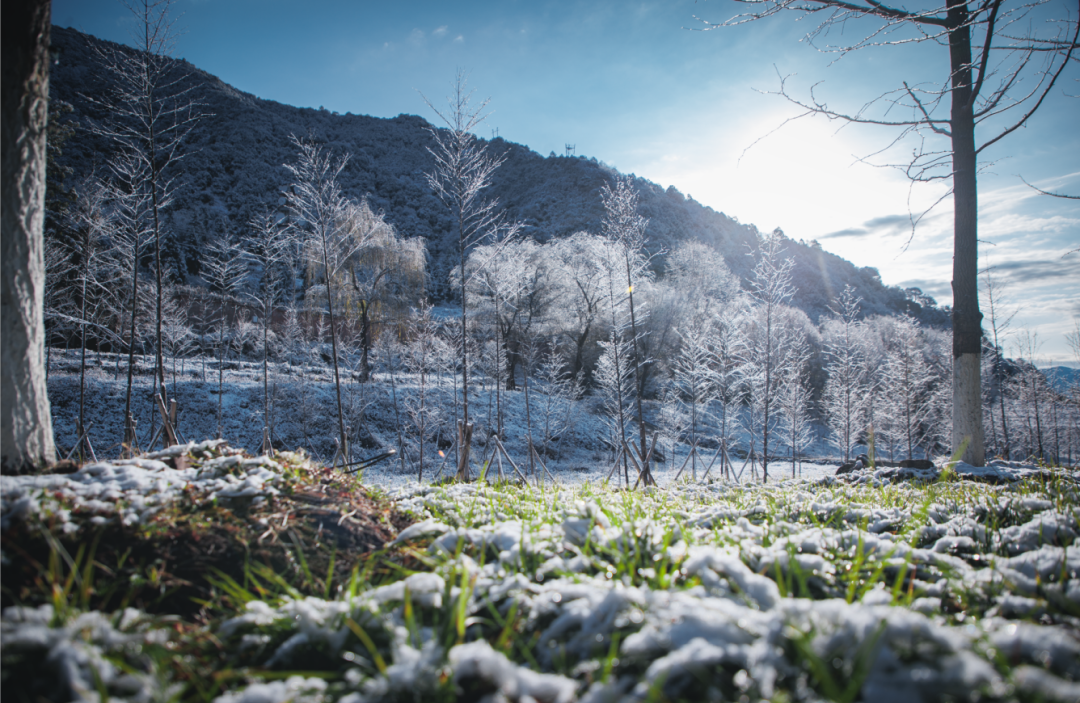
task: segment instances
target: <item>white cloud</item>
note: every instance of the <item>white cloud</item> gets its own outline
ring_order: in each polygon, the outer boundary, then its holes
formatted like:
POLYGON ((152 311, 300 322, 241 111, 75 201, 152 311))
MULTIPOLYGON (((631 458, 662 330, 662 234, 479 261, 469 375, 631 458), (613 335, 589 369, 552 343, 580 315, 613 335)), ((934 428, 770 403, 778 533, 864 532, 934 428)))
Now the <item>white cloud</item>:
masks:
POLYGON ((439 27, 432 31, 433 36, 441 37, 446 35, 448 30, 448 25, 444 25, 439 27))

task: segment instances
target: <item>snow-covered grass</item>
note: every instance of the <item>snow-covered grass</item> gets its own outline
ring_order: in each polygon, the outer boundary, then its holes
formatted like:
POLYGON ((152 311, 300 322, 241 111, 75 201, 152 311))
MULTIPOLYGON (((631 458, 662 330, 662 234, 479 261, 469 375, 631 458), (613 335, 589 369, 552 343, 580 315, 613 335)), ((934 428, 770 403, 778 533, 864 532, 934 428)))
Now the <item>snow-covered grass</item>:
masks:
MULTIPOLYGON (((774 483, 678 483, 634 492, 591 483, 533 486, 486 483, 400 486, 388 495, 417 520, 335 593, 303 593, 286 578, 224 582, 212 619, 193 624, 125 609, 114 613, 85 612, 74 597, 90 571, 57 563, 49 601, 4 610, 2 648, 6 687, 13 671, 47 677, 57 696, 146 700, 172 696, 225 702, 451 700, 567 701, 722 700, 927 700, 1076 701, 1080 696, 1080 492, 1075 471, 998 467, 996 484, 964 479, 962 467, 942 472, 865 471, 848 476, 774 483)), ((67 492, 90 495, 96 482, 113 487, 122 471, 155 473, 159 483, 132 483, 160 503, 171 500, 174 479, 221 508, 235 504, 214 482, 242 483, 254 471, 267 501, 299 489, 296 460, 236 459, 219 468, 206 447, 192 448, 190 476, 143 458, 143 466, 103 463, 64 478, 2 478, 4 525, 27 519, 43 529, 92 529, 91 516, 127 520, 128 513, 72 509, 67 492)))

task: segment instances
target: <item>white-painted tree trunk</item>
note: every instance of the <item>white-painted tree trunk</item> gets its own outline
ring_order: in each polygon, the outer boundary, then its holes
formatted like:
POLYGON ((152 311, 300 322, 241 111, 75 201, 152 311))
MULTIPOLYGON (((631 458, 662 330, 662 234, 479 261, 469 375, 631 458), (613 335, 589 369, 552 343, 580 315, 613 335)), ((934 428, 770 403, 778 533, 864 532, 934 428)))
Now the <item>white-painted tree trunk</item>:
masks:
POLYGON ((964 448, 960 459, 974 466, 983 466, 985 462, 984 431, 982 420, 981 378, 980 373, 980 354, 964 353, 954 359, 953 388, 953 443, 954 451, 964 448))
POLYGON ((45 378, 43 309, 44 285, 43 237, 48 93, 48 59, 50 7, 48 0, 30 0, 5 7, 2 61, 2 179, 0 209, 0 400, 0 462, 5 472, 25 471, 56 459, 45 378))

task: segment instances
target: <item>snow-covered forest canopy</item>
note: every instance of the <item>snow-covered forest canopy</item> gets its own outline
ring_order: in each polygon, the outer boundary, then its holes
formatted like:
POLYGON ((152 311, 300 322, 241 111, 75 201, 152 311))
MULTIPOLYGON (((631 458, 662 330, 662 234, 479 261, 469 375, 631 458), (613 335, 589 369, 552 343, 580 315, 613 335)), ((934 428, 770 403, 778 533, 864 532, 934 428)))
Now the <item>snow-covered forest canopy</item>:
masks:
MULTIPOLYGON (((481 187, 485 205, 501 224, 459 247, 459 221, 432 185, 441 167, 436 136, 446 135, 418 116, 402 115, 390 120, 285 106, 244 94, 190 65, 55 27, 52 42, 60 57, 53 68, 46 316, 50 349, 79 349, 78 379, 54 377, 59 444, 66 449, 166 444, 178 428, 158 421, 176 399, 191 433, 211 431, 253 449, 302 446, 326 461, 394 448, 402 473, 423 475, 442 450, 458 449, 463 380, 477 379, 482 405, 477 437, 522 435, 526 463, 582 446, 619 464, 630 482, 634 457, 688 455, 692 472, 712 461, 727 472, 737 456, 767 478, 770 464, 818 453, 846 461, 864 452, 877 462, 929 457, 948 451, 951 416, 949 312, 916 289, 887 288, 873 268, 858 268, 816 245, 757 230, 682 195, 584 157, 542 156, 508 141, 461 134, 496 166, 481 187), (121 387, 125 405, 115 418, 88 417, 87 387, 121 387), (139 61, 152 63, 159 84, 150 114, 140 114, 138 70, 139 61), (603 431, 575 433, 573 418, 587 415, 603 423, 603 431), (144 150, 140 129, 157 123, 159 144, 144 150), (510 428, 503 410, 525 404, 510 428)), ((1080 391, 1075 376, 1050 380, 1027 361, 1004 358, 1007 311, 1000 304, 984 351, 984 413, 989 450, 998 456, 1073 463, 1080 452, 1080 391)))

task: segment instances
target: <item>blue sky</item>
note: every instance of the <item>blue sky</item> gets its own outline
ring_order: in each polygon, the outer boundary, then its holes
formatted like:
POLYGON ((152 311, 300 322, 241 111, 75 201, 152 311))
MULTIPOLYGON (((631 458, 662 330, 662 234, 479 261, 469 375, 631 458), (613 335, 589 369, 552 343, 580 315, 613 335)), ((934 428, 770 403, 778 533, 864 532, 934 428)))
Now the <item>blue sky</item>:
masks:
MULTIPOLYGON (((912 238, 909 218, 942 196, 941 184, 912 187, 902 172, 881 166, 910 153, 910 141, 876 156, 897 135, 891 128, 842 126, 819 117, 801 119, 774 130, 800 111, 775 93, 784 75, 791 94, 806 98, 811 87, 833 107, 854 111, 875 95, 902 84, 940 80, 947 60, 943 50, 927 45, 859 51, 841 59, 818 52, 801 39, 815 25, 791 15, 702 33, 698 16, 719 23, 739 11, 733 3, 675 0, 666 2, 572 1, 410 2, 246 0, 179 0, 173 5, 181 33, 173 53, 248 93, 287 104, 387 117, 407 112, 434 119, 418 92, 440 103, 458 67, 467 71, 479 97, 490 97, 492 112, 480 136, 498 135, 546 155, 572 143, 583 154, 693 196, 698 201, 767 231, 780 226, 792 239, 818 239, 824 247, 860 265, 878 267, 885 283, 920 287, 944 303, 951 302, 951 210, 947 200, 923 219, 912 238)), ((1069 360, 1063 337, 1080 317, 1080 254, 1062 255, 1080 246, 1080 201, 1052 199, 1030 190, 1019 177, 1048 190, 1080 193, 1080 98, 1080 66, 1072 69, 1029 124, 990 149, 980 179, 980 235, 983 255, 1020 311, 1011 326, 1039 334, 1044 362, 1069 360)), ((115 41, 130 42, 131 14, 116 0, 53 0, 53 22, 115 41)), ((1045 10, 1052 14, 1073 5, 1053 0, 1045 10)))

